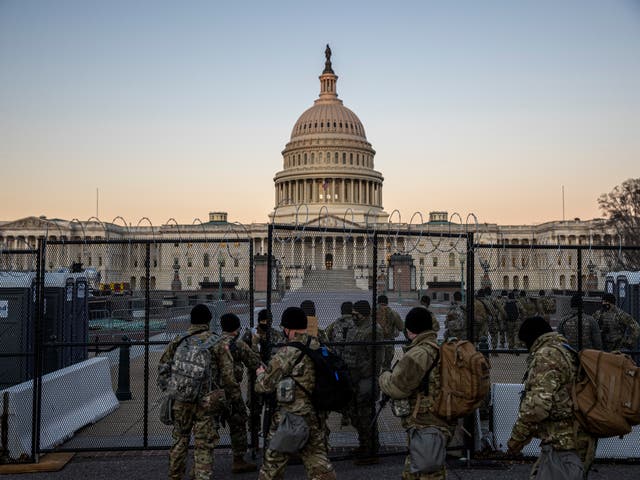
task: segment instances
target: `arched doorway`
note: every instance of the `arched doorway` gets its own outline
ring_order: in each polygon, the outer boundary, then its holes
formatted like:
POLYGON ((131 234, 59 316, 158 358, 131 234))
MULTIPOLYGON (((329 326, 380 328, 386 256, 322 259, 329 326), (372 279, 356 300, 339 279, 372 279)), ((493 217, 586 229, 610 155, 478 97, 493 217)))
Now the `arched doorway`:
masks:
POLYGON ((331 253, 327 253, 325 256, 325 269, 328 270, 332 270, 333 264, 333 256, 331 253))

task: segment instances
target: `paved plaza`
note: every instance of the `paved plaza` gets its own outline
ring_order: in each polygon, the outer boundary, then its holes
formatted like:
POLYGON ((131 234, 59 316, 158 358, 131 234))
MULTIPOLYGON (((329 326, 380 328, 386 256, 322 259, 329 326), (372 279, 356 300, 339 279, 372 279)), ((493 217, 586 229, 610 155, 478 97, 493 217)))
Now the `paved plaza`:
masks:
MULTIPOLYGON (((158 451, 141 452, 85 453, 76 455, 64 469, 58 472, 48 473, 9 475, 2 476, 3 480, 84 480, 88 478, 95 480, 125 479, 130 480, 162 479, 167 477, 168 460, 166 452, 158 451)), ((530 462, 467 466, 464 461, 448 461, 449 473, 447 478, 455 480, 506 480, 527 479, 531 466, 530 462)), ((357 467, 349 460, 333 462, 339 479, 364 480, 394 478, 400 478, 404 456, 382 457, 379 465, 357 467)), ((597 464, 594 471, 589 475, 589 480, 637 480, 640 476, 640 465, 597 464)), ((216 453, 213 475, 213 479, 230 478, 241 480, 256 479, 256 472, 231 476, 230 471, 232 457, 229 451, 222 450, 216 453)), ((287 468, 285 478, 289 480, 303 479, 307 478, 301 465, 293 465, 287 468)))

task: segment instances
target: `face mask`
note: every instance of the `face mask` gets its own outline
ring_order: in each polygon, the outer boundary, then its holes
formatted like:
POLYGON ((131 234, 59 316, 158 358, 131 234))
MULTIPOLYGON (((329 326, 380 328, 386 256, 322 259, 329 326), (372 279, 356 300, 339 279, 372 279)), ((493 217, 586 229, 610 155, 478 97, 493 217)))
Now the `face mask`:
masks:
POLYGON ((606 311, 610 310, 611 309, 611 305, 607 303, 603 304, 602 305, 602 309, 606 311))
POLYGON ((260 323, 257 325, 257 329, 262 332, 266 332, 265 333, 268 331, 269 325, 265 323, 260 323))

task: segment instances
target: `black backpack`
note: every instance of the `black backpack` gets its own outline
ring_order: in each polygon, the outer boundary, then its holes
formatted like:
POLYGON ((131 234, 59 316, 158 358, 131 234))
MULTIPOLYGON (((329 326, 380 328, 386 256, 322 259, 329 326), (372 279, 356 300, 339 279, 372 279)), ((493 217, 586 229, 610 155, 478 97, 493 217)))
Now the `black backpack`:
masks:
POLYGON ((519 312, 516 301, 512 300, 505 302, 505 309, 507 316, 507 320, 511 322, 514 322, 518 320, 519 316, 519 312))
POLYGON ((309 392, 297 382, 296 383, 311 400, 314 407, 318 412, 341 411, 348 405, 352 398, 354 391, 348 367, 342 359, 327 347, 322 345, 317 349, 311 349, 309 345, 311 338, 306 345, 300 342, 293 342, 286 345, 302 350, 297 360, 297 365, 305 354, 313 361, 315 370, 315 383, 313 391, 309 392))

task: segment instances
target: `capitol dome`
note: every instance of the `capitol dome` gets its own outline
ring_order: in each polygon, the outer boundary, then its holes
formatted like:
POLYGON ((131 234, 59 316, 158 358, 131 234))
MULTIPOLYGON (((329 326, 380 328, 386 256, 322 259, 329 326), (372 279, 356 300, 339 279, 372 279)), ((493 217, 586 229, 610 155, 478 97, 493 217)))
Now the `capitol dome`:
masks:
POLYGON ((304 135, 310 135, 322 133, 351 135, 359 137, 366 140, 365 129, 356 114, 346 107, 342 105, 342 101, 336 98, 334 102, 322 102, 316 101, 317 103, 302 114, 295 124, 291 134, 291 140, 304 135))
POLYGON ((344 105, 338 97, 336 86, 338 77, 332 69, 330 49, 327 45, 325 67, 320 77, 320 93, 313 105, 300 115, 292 130, 290 139, 282 152, 283 160, 283 169, 275 175, 276 205, 271 218, 280 223, 307 223, 321 216, 329 216, 351 220, 356 223, 375 223, 386 220, 387 215, 382 209, 382 174, 374 169, 375 151, 367 140, 364 126, 356 114, 344 105))

